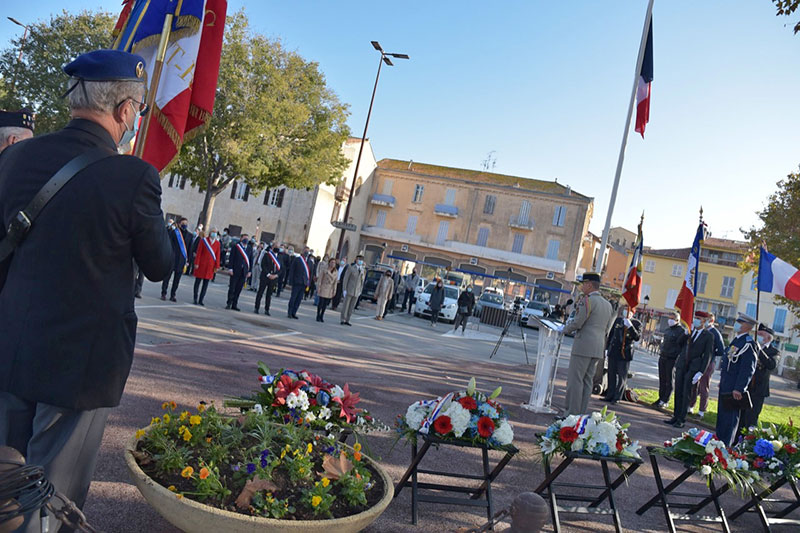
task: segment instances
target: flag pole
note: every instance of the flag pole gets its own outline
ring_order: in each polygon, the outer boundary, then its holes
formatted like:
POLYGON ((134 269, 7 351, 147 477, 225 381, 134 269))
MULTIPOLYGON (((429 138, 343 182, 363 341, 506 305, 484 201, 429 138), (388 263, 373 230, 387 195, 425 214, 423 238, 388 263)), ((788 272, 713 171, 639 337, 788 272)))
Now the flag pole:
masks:
POLYGON ((613 186, 601 242, 601 252, 595 266, 595 271, 602 274, 603 257, 608 241, 610 226, 617 195, 625 153, 635 99, 646 45, 647 37, 652 17, 652 11, 654 0, 649 0, 642 34, 633 83, 622 140, 620 148, 613 186))
POLYGON ((146 102, 149 110, 144 118, 136 141, 135 152, 136 157, 142 158, 145 142, 148 132, 150 123, 154 113, 154 109, 155 99, 159 84, 162 71, 172 25, 173 17, 173 13, 166 13, 156 56, 156 60, 153 71, 153 75, 147 95, 146 102))
POLYGON ((756 271, 757 302, 756 303, 756 314, 755 319, 757 324, 756 329, 758 328, 759 315, 760 307, 760 296, 761 292, 760 287, 760 283, 758 283, 758 277, 760 274, 761 254, 762 246, 759 246, 758 267, 756 271))

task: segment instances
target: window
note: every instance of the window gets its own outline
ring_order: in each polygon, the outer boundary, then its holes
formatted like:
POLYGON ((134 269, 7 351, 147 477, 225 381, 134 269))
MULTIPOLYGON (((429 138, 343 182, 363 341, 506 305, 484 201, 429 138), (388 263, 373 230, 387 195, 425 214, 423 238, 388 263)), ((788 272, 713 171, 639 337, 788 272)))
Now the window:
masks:
POLYGON ((268 190, 265 194, 265 205, 267 205, 279 208, 282 206, 283 201, 286 188, 282 188, 278 189, 272 189, 268 190))
POLYGON ((378 210, 376 218, 376 221, 375 226, 379 228, 383 228, 385 224, 386 218, 386 211, 384 210, 378 210))
POLYGON ((407 222, 406 233, 413 235, 415 233, 418 219, 417 215, 410 215, 407 222))
POLYGON ((492 195, 486 195, 485 202, 483 212, 485 214, 493 214, 494 212, 496 200, 496 196, 492 195))
POLYGON ((232 185, 231 199, 241 200, 246 202, 249 197, 250 188, 247 184, 234 181, 232 185))
POLYGON ((553 226, 563 227, 565 223, 566 211, 566 206, 556 206, 554 212, 553 222, 553 226))
POLYGON ((773 328, 776 333, 785 333, 785 325, 787 313, 786 309, 776 308, 774 318, 773 324, 773 328))
POLYGON ((170 188, 177 188, 182 190, 186 188, 185 187, 187 179, 185 177, 177 176, 170 174, 168 186, 170 188))
POLYGON ((529 201, 523 201, 520 207, 518 218, 518 223, 522 225, 527 224, 529 219, 530 214, 531 204, 529 201))
POLYGON ((479 229, 476 244, 484 247, 488 245, 489 228, 484 227, 479 229))
POLYGON ((383 184, 383 189, 382 194, 389 196, 392 196, 393 180, 389 179, 384 179, 383 184))
POLYGON ((672 271, 672 276, 677 277, 682 277, 683 275, 683 265, 681 264, 673 264, 672 271))
POLYGON ((642 291, 641 296, 643 301, 645 297, 649 297, 651 293, 651 286, 647 284, 643 284, 642 287, 642 291))
MULTIPOLYGON (((758 281, 757 274, 753 273, 751 281, 751 285, 750 290, 752 291, 756 291, 757 289, 757 279, 758 281)), ((752 315, 750 316, 754 316, 756 315, 752 315)))
POLYGON ((756 303, 752 302, 748 302, 746 305, 745 315, 746 314, 751 317, 755 317, 756 315, 756 307, 757 309, 756 303))
POLYGON ((548 244, 546 256, 547 259, 557 260, 560 246, 560 240, 548 240, 548 244))
POLYGON ((665 305, 665 309, 670 309, 674 308, 678 295, 678 289, 669 289, 667 293, 665 305))
POLYGON ((524 234, 514 234, 513 237, 512 252, 521 254, 522 252, 524 241, 524 234))
POLYGON ((447 236, 449 228, 449 221, 441 221, 439 225, 436 241, 436 245, 444 245, 446 240, 447 240, 447 236))
POLYGON ((708 273, 704 272, 699 272, 697 280, 697 290, 698 294, 704 294, 706 290, 706 285, 708 277, 708 273))
POLYGON ((423 201, 422 200, 424 192, 424 186, 419 184, 416 184, 413 199, 414 204, 415 203, 419 203, 423 201))
POLYGON ((656 265, 654 260, 646 260, 644 268, 645 272, 651 272, 651 273, 655 272, 655 267, 656 265))
POLYGON ((456 189, 454 189, 448 188, 447 190, 446 188, 445 200, 444 204, 451 206, 455 205, 456 189))
POLYGON ((724 298, 733 298, 734 289, 735 285, 735 277, 724 276, 723 279, 722 287, 720 296, 724 298))

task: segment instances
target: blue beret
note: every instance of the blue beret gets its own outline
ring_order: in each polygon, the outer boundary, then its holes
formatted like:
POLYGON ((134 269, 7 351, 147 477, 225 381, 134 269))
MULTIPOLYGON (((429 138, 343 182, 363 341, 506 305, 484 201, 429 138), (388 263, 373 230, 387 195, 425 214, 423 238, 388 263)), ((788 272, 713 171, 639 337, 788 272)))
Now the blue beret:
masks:
POLYGON ((145 61, 141 56, 118 50, 101 49, 83 54, 62 68, 71 77, 88 81, 144 81, 145 67, 145 61))
POLYGON ((32 132, 34 129, 34 113, 29 109, 25 108, 19 111, 0 111, 0 127, 20 127, 30 129, 32 132))

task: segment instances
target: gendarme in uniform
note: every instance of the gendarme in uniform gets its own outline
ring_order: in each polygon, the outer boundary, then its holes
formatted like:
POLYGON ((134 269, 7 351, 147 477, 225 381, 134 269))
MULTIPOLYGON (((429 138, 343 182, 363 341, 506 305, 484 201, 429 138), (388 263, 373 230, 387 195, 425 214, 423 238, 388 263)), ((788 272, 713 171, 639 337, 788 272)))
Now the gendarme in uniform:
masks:
POLYGON ((735 442, 735 433, 739 422, 740 410, 727 408, 724 404, 723 395, 731 393, 735 395, 747 392, 752 378, 756 370, 757 357, 756 353, 757 347, 753 337, 749 334, 756 322, 753 318, 740 313, 734 326, 734 331, 737 335, 731 342, 722 360, 719 387, 719 399, 716 432, 717 438, 729 446, 735 442))
MULTIPOLYGON (((73 119, 64 129, 8 147, 0 156, 0 240, 6 239, 9 224, 60 168, 80 155, 95 154, 101 158, 78 172, 43 208, 24 239, 0 267, 0 444, 16 447, 31 464, 43 465, 50 482, 80 507, 85 500, 109 409, 118 405, 132 364, 137 320, 133 303, 133 259, 151 281, 161 281, 172 267, 172 252, 160 209, 161 189, 157 170, 137 157, 117 155, 117 146, 130 139, 140 114, 144 112, 143 58, 120 51, 102 50, 82 55, 63 69, 69 76, 69 98, 73 119)), ((29 521, 28 529, 36 530, 37 517, 29 521)))

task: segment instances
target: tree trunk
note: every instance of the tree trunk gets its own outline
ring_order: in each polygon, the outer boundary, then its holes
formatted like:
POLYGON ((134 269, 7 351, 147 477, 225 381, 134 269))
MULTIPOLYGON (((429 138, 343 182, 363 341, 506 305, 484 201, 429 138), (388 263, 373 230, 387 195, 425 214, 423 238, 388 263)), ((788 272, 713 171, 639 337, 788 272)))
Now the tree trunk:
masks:
POLYGON ((213 184, 214 178, 213 174, 209 174, 207 179, 205 195, 202 209, 199 215, 197 224, 203 224, 203 228, 208 232, 215 199, 214 188, 213 184))

